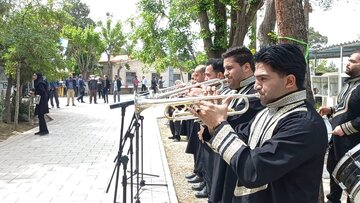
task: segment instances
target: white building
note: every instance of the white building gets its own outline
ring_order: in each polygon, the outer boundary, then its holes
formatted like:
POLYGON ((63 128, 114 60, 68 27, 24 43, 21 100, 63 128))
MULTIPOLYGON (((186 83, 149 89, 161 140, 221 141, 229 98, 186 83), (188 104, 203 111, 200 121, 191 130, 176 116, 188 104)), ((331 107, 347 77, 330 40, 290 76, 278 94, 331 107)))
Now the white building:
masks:
MULTIPOLYGON (((163 87, 173 86, 175 80, 181 80, 184 82, 188 82, 188 72, 182 72, 178 69, 169 67, 167 70, 159 74, 158 74, 154 68, 150 68, 146 67, 143 63, 137 60, 132 59, 127 55, 117 55, 111 58, 112 68, 111 73, 109 78, 113 79, 113 76, 118 75, 122 80, 123 88, 133 88, 132 79, 136 74, 140 82, 144 75, 147 80, 147 86, 150 87, 151 80, 154 76, 158 79, 161 75, 165 82, 163 87)), ((99 65, 103 66, 103 74, 108 72, 107 55, 103 55, 99 61, 99 65)), ((139 88, 141 87, 140 83, 139 88)))

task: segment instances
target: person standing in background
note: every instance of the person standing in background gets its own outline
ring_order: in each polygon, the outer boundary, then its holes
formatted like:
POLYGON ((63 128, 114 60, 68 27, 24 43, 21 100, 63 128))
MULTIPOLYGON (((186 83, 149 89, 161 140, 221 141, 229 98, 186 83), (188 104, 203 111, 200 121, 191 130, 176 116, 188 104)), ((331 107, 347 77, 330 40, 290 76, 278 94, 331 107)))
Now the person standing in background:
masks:
POLYGON ((98 77, 97 82, 97 91, 99 99, 101 98, 103 94, 102 89, 103 91, 103 82, 101 77, 98 77))
MULTIPOLYGON (((319 112, 322 116, 326 115, 333 118, 331 120, 332 130, 333 128, 332 135, 329 145, 329 152, 327 162, 327 170, 331 175, 334 171, 336 166, 340 160, 345 154, 347 152, 360 143, 360 105, 359 107, 360 99, 360 50, 356 50, 349 58, 345 73, 351 77, 346 80, 344 85, 338 97, 336 106, 330 107, 320 107, 319 112)), ((341 203, 342 189, 335 181, 333 176, 330 176, 330 193, 326 196, 328 200, 327 203, 341 203)), ((348 201, 349 203, 349 196, 348 201)))
POLYGON ((78 80, 78 85, 79 97, 77 99, 78 102, 85 103, 83 100, 83 97, 85 93, 85 86, 86 86, 83 80, 82 75, 79 75, 78 80))
POLYGON ((108 99, 108 95, 110 90, 110 80, 109 80, 107 75, 104 75, 103 86, 103 93, 104 103, 109 103, 108 99))
POLYGON ((152 88, 154 95, 157 91, 157 82, 155 76, 154 76, 151 81, 151 90, 152 88))
POLYGON ((159 89, 162 89, 163 87, 164 81, 162 77, 161 75, 158 81, 159 89))
POLYGON ((72 74, 69 74, 69 78, 65 81, 65 85, 67 90, 67 105, 65 106, 69 106, 70 101, 70 97, 72 101, 72 106, 76 106, 74 102, 75 91, 76 85, 76 80, 74 79, 72 74))
POLYGON ((56 80, 50 83, 50 101, 52 108, 54 108, 54 104, 53 100, 55 97, 55 101, 57 108, 60 108, 59 105, 58 92, 59 82, 56 80))
POLYGON ((141 84, 142 82, 141 91, 146 91, 147 89, 147 81, 144 75, 142 78, 141 84))
POLYGON ((45 114, 50 112, 49 111, 48 105, 48 101, 49 93, 48 95, 47 85, 43 80, 42 74, 40 73, 34 73, 32 77, 34 81, 34 87, 33 91, 32 91, 35 96, 38 95, 40 96, 40 100, 38 104, 36 104, 35 111, 35 115, 38 115, 39 123, 39 131, 34 134, 36 135, 40 135, 40 136, 49 134, 45 119, 45 114))
POLYGON ((134 90, 134 93, 137 93, 139 81, 136 75, 135 75, 132 81, 134 90))
POLYGON ((114 103, 116 103, 116 97, 118 100, 119 103, 120 101, 120 93, 122 84, 120 79, 119 79, 118 75, 115 75, 113 83, 113 91, 114 103))
POLYGON ((98 86, 98 82, 95 78, 93 74, 92 76, 91 74, 90 79, 88 82, 88 86, 90 94, 89 102, 91 105, 92 101, 92 98, 94 98, 94 103, 97 104, 97 94, 96 96, 98 89, 97 90, 98 86))

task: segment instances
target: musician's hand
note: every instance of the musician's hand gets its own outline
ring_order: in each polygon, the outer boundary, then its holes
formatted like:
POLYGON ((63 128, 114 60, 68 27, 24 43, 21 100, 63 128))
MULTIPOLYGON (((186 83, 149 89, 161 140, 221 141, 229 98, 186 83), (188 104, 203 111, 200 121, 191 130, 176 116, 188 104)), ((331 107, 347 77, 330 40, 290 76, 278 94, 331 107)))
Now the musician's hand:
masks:
POLYGON ((194 97, 198 96, 203 95, 203 89, 201 88, 192 88, 188 91, 190 92, 186 95, 190 97, 194 97))
POLYGON ((335 126, 337 127, 333 130, 332 134, 338 136, 344 136, 345 134, 341 128, 340 126, 335 126))
POLYGON ((201 101, 194 105, 193 106, 192 108, 188 108, 191 113, 192 113, 200 119, 204 124, 208 126, 208 128, 212 129, 217 126, 220 122, 224 121, 228 118, 227 117, 228 106, 233 97, 227 97, 223 102, 223 104, 219 105, 213 104, 212 102, 206 101, 201 101))
POLYGON ((322 116, 326 115, 331 114, 331 108, 329 107, 323 106, 319 108, 319 111, 318 111, 321 116, 322 116))
POLYGON ((201 142, 204 143, 203 135, 204 129, 205 128, 201 126, 200 129, 197 134, 198 134, 198 137, 201 142))

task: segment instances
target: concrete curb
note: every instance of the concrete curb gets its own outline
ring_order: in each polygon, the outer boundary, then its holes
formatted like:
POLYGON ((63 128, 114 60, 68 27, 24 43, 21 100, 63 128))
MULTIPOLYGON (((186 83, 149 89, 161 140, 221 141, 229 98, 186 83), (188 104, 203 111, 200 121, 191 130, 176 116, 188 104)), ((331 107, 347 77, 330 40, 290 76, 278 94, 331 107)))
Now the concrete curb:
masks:
POLYGON ((157 126, 156 130, 157 128, 156 134, 157 132, 157 137, 159 145, 161 155, 161 159, 164 165, 163 166, 165 174, 165 178, 168 185, 169 198, 171 203, 178 203, 178 199, 177 198, 175 189, 171 175, 169 165, 167 161, 166 155, 165 153, 164 146, 161 139, 161 135, 159 129, 160 129, 159 125, 158 118, 156 120, 157 126))

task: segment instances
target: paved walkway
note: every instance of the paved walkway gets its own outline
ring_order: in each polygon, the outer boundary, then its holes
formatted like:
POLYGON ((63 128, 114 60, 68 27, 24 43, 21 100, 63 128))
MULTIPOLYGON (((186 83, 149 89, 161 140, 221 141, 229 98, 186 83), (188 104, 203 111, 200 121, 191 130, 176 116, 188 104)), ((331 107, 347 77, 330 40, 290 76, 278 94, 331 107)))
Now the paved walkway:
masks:
MULTIPOLYGON (((110 109, 108 104, 104 104, 102 99, 98 100, 98 104, 88 104, 88 98, 84 98, 87 103, 81 103, 75 102, 76 106, 65 107, 66 99, 61 97, 60 104, 61 109, 51 109, 49 114, 54 120, 48 123, 50 134, 45 136, 38 136, 33 134, 39 129, 36 128, 21 134, 12 137, 0 143, 0 202, 7 203, 35 202, 40 203, 57 202, 61 203, 78 202, 114 202, 115 184, 116 180, 115 175, 112 180, 109 192, 105 193, 107 187, 115 166, 114 160, 118 152, 119 147, 121 119, 121 108, 110 109)), ((144 133, 143 137, 144 143, 144 165, 143 172, 160 176, 158 177, 143 175, 146 184, 139 191, 140 202, 177 202, 167 163, 165 157, 155 117, 160 111, 153 108, 143 111, 144 121, 144 133), (155 184, 165 184, 165 186, 159 186, 155 184)), ((121 164, 116 201, 123 202, 123 188, 121 182, 123 174, 123 167, 121 164)), ((127 107, 124 126, 127 131, 134 109, 134 105, 127 107)), ((131 196, 131 179, 127 180, 127 202, 136 202, 131 196)), ((123 155, 127 155, 130 144, 130 139, 126 140, 123 155)), ((132 99, 132 95, 122 95, 122 101, 132 99)), ((134 140, 133 169, 135 171, 135 138, 134 140)), ((137 194, 137 186, 133 183, 133 197, 137 194)), ((133 182, 137 182, 136 175, 133 175, 133 182)), ((130 160, 126 168, 130 171, 130 160)), ((138 180, 142 180, 140 174, 138 180)))

